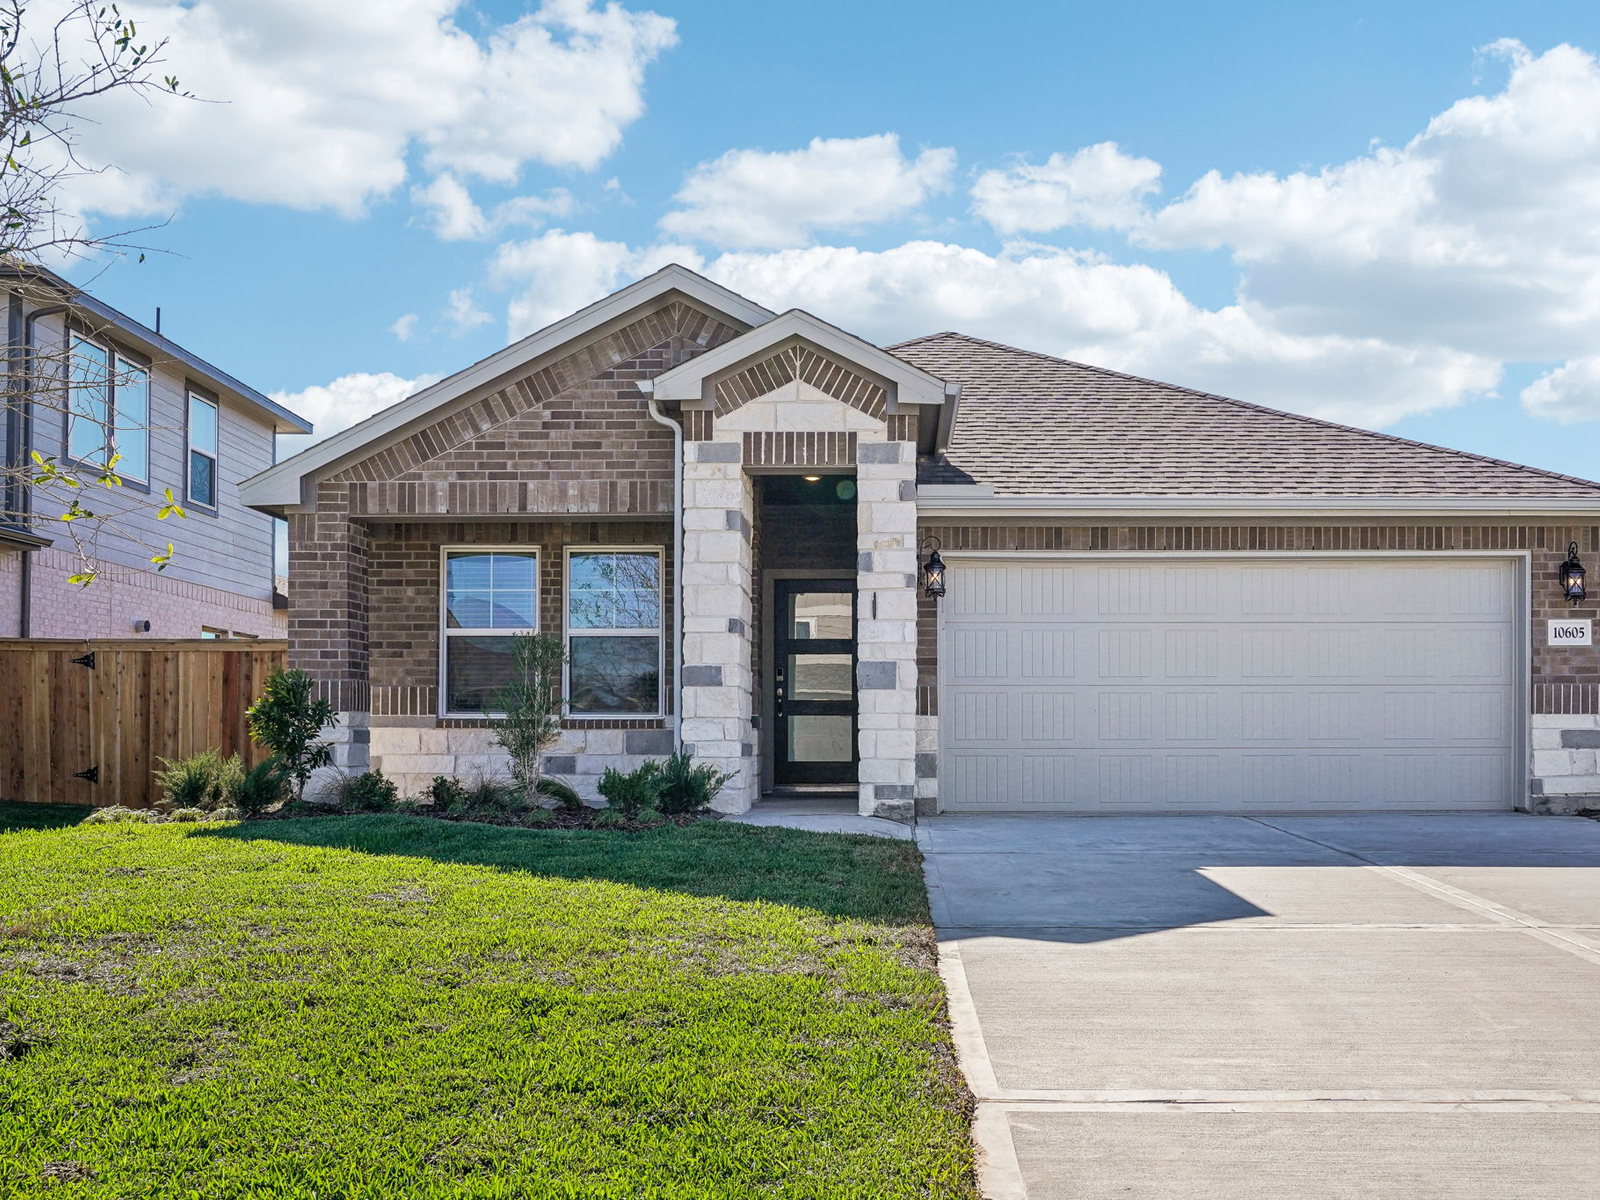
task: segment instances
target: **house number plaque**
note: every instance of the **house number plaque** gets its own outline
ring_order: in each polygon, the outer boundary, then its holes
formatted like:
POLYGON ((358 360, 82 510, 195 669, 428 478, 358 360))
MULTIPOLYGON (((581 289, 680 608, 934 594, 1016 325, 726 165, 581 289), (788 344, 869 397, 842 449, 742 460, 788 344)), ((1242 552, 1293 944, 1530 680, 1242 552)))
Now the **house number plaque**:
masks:
POLYGON ((1580 620, 1548 620, 1547 625, 1547 643, 1551 646, 1592 646, 1592 622, 1588 618, 1580 620))

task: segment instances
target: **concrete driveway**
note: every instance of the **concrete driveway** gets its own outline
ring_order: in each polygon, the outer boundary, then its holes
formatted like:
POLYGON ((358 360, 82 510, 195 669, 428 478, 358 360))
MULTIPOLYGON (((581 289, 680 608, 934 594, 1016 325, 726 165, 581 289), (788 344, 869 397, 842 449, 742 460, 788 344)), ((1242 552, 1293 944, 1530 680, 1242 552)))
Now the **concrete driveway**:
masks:
POLYGON ((1500 814, 1349 817, 1132 817, 944 816, 919 826, 962 1064, 980 1101, 977 1131, 991 1200, 1196 1200, 1559 1200, 1600 1196, 1600 821, 1500 814))

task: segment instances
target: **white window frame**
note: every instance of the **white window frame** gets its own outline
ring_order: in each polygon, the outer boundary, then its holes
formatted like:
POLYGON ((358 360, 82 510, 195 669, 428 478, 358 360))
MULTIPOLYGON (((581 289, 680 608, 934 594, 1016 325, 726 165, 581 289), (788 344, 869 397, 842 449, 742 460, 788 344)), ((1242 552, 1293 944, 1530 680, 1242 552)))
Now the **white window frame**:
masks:
POLYGON ((563 642, 567 660, 563 668, 563 695, 567 698, 568 714, 572 720, 638 720, 659 719, 665 716, 667 593, 665 566, 665 547, 661 545, 607 545, 571 545, 564 548, 561 603, 563 642), (657 559, 658 601, 658 623, 654 629, 592 629, 574 630, 570 627, 571 573, 571 556, 595 553, 651 554, 657 559), (657 706, 650 712, 579 712, 571 708, 571 645, 574 637, 618 636, 655 637, 658 648, 658 677, 657 706))
POLYGON ((517 634, 538 632, 540 607, 544 600, 541 574, 544 558, 543 546, 532 544, 492 544, 471 543, 440 545, 437 584, 439 593, 437 674, 438 682, 437 708, 439 717, 447 719, 495 719, 504 717, 503 711, 451 712, 448 707, 447 659, 449 638, 464 636, 493 637, 509 637, 517 634), (448 624, 448 563, 451 553, 493 554, 498 553, 514 553, 533 556, 535 561, 534 624, 526 628, 489 628, 465 627, 452 629, 448 624))
POLYGON ((141 485, 149 485, 151 446, 151 392, 153 384, 151 364, 137 359, 124 352, 115 342, 68 325, 68 391, 67 414, 62 445, 64 457, 71 462, 103 468, 112 456, 123 455, 118 436, 122 407, 119 382, 130 369, 142 373, 145 379, 145 410, 143 421, 145 448, 143 460, 134 471, 131 461, 120 461, 114 469, 115 474, 141 485), (101 420, 78 412, 76 392, 80 385, 71 377, 75 370, 74 360, 79 342, 105 355, 106 375, 102 382, 104 414, 101 420), (100 455, 90 458, 81 457, 72 452, 73 428, 80 422, 97 425, 101 428, 100 455))
POLYGON ((214 512, 220 510, 221 487, 220 470, 220 449, 222 426, 222 411, 220 402, 198 391, 191 386, 185 389, 185 452, 184 463, 185 487, 184 493, 186 500, 214 512), (193 406, 196 401, 210 406, 214 410, 217 444, 214 451, 196 447, 193 440, 193 406), (193 492, 193 455, 197 453, 211 460, 213 493, 210 502, 197 499, 193 492))

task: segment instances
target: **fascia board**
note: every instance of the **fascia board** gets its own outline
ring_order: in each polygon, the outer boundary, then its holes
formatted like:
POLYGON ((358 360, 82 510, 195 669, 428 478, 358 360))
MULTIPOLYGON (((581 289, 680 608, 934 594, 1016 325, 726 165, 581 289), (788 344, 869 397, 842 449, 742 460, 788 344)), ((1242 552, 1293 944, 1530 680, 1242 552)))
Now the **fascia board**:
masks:
POLYGON ((1161 517, 1194 518, 1288 517, 1457 516, 1545 516, 1563 519, 1600 517, 1600 497, 1307 497, 997 496, 983 486, 931 485, 918 488, 919 516, 1055 516, 1076 518, 1161 517))

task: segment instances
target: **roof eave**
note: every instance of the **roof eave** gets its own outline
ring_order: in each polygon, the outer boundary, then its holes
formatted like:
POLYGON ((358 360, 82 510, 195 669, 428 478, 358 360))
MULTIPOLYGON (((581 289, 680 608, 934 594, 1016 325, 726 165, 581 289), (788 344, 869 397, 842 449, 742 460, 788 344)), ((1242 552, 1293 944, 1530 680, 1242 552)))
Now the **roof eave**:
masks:
POLYGON ((1563 519, 1600 517, 1600 494, 1593 496, 1240 496, 996 495, 991 485, 927 485, 918 488, 918 516, 1116 518, 1369 517, 1377 515, 1420 516, 1549 516, 1563 519))
POLYGON ((62 295, 66 304, 116 329, 122 337, 153 357, 177 363, 199 381, 227 394, 238 403, 257 410, 270 419, 275 432, 289 434, 310 434, 314 427, 309 421, 167 338, 52 272, 42 267, 0 268, 0 279, 23 281, 33 280, 62 295))

